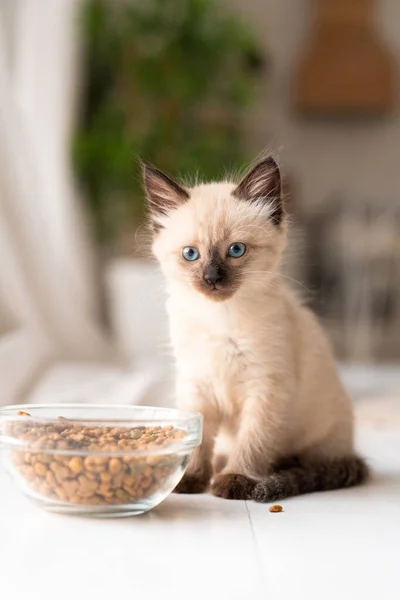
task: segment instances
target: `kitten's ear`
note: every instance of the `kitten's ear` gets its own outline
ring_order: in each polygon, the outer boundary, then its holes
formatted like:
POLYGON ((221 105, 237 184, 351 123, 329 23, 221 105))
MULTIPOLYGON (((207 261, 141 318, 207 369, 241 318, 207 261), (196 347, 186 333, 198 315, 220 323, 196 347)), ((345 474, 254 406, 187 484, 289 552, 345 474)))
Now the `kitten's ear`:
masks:
POLYGON ((284 213, 281 188, 281 178, 278 165, 271 156, 262 160, 253 168, 248 172, 233 192, 233 195, 242 199, 254 202, 263 202, 269 204, 271 209, 270 217, 274 224, 278 226, 284 217, 284 213))
POLYGON ((151 215, 155 219, 160 216, 165 216, 172 210, 178 208, 181 204, 189 199, 189 194, 187 190, 175 182, 166 175, 157 169, 147 164, 142 163, 142 171, 145 191, 151 215))

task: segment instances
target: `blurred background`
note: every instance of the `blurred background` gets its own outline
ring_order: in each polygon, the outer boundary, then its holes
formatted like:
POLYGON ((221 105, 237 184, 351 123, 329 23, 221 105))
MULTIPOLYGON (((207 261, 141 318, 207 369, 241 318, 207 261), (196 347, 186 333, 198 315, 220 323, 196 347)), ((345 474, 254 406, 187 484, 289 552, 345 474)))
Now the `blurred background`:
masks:
MULTIPOLYGON (((16 402, 92 401, 167 405, 172 402, 173 366, 168 352, 162 278, 149 256, 138 157, 146 159, 174 176, 197 175, 206 180, 239 170, 268 147, 278 156, 283 170, 287 208, 292 220, 292 239, 284 267, 288 279, 320 316, 340 361, 343 376, 354 395, 389 407, 400 395, 400 117, 399 105, 400 3, 394 0, 129 0, 0 0, 0 358, 1 404, 16 402)), ((380 409, 374 418, 390 413, 380 409)))

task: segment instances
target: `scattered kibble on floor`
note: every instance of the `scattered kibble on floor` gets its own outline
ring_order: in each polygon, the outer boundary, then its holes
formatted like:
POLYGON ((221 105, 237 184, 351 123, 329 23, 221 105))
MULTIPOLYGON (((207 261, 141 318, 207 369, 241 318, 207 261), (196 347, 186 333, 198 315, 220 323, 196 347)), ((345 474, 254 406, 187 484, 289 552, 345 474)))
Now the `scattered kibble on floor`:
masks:
POLYGON ((269 512, 274 513, 278 513, 283 511, 283 507, 281 505, 277 504, 269 507, 269 512))

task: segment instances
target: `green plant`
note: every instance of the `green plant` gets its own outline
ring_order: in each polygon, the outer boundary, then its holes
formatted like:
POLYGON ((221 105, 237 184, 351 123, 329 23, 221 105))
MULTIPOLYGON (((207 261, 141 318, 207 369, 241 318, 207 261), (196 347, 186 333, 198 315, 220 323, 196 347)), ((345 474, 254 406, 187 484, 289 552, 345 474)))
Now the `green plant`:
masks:
POLYGON ((83 29, 86 48, 84 73, 86 84, 83 94, 83 106, 73 146, 74 163, 100 242, 108 244, 116 239, 124 228, 137 226, 143 212, 143 195, 138 172, 134 168, 135 158, 142 158, 169 172, 173 176, 196 172, 207 178, 220 177, 222 169, 239 166, 244 161, 241 122, 244 110, 253 94, 255 73, 261 62, 252 36, 238 20, 220 10, 217 0, 152 0, 116 3, 103 0, 89 0, 85 5, 83 29))

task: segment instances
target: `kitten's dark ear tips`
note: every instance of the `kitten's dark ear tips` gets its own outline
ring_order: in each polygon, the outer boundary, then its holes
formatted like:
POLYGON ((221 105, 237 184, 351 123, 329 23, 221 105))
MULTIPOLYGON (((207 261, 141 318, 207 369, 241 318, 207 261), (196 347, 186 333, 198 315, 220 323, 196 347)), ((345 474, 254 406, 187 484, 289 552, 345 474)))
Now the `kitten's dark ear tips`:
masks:
POLYGON ((189 199, 189 192, 178 184, 162 172, 149 164, 141 162, 141 168, 146 196, 151 215, 156 229, 160 229, 160 224, 156 228, 157 222, 157 217, 165 216, 172 210, 178 208, 181 204, 189 199))
POLYGON ((271 156, 262 160, 248 172, 233 192, 233 195, 239 198, 253 202, 263 202, 269 204, 271 209, 270 218, 276 226, 280 225, 284 216, 284 212, 281 188, 281 177, 279 168, 276 162, 271 156))

